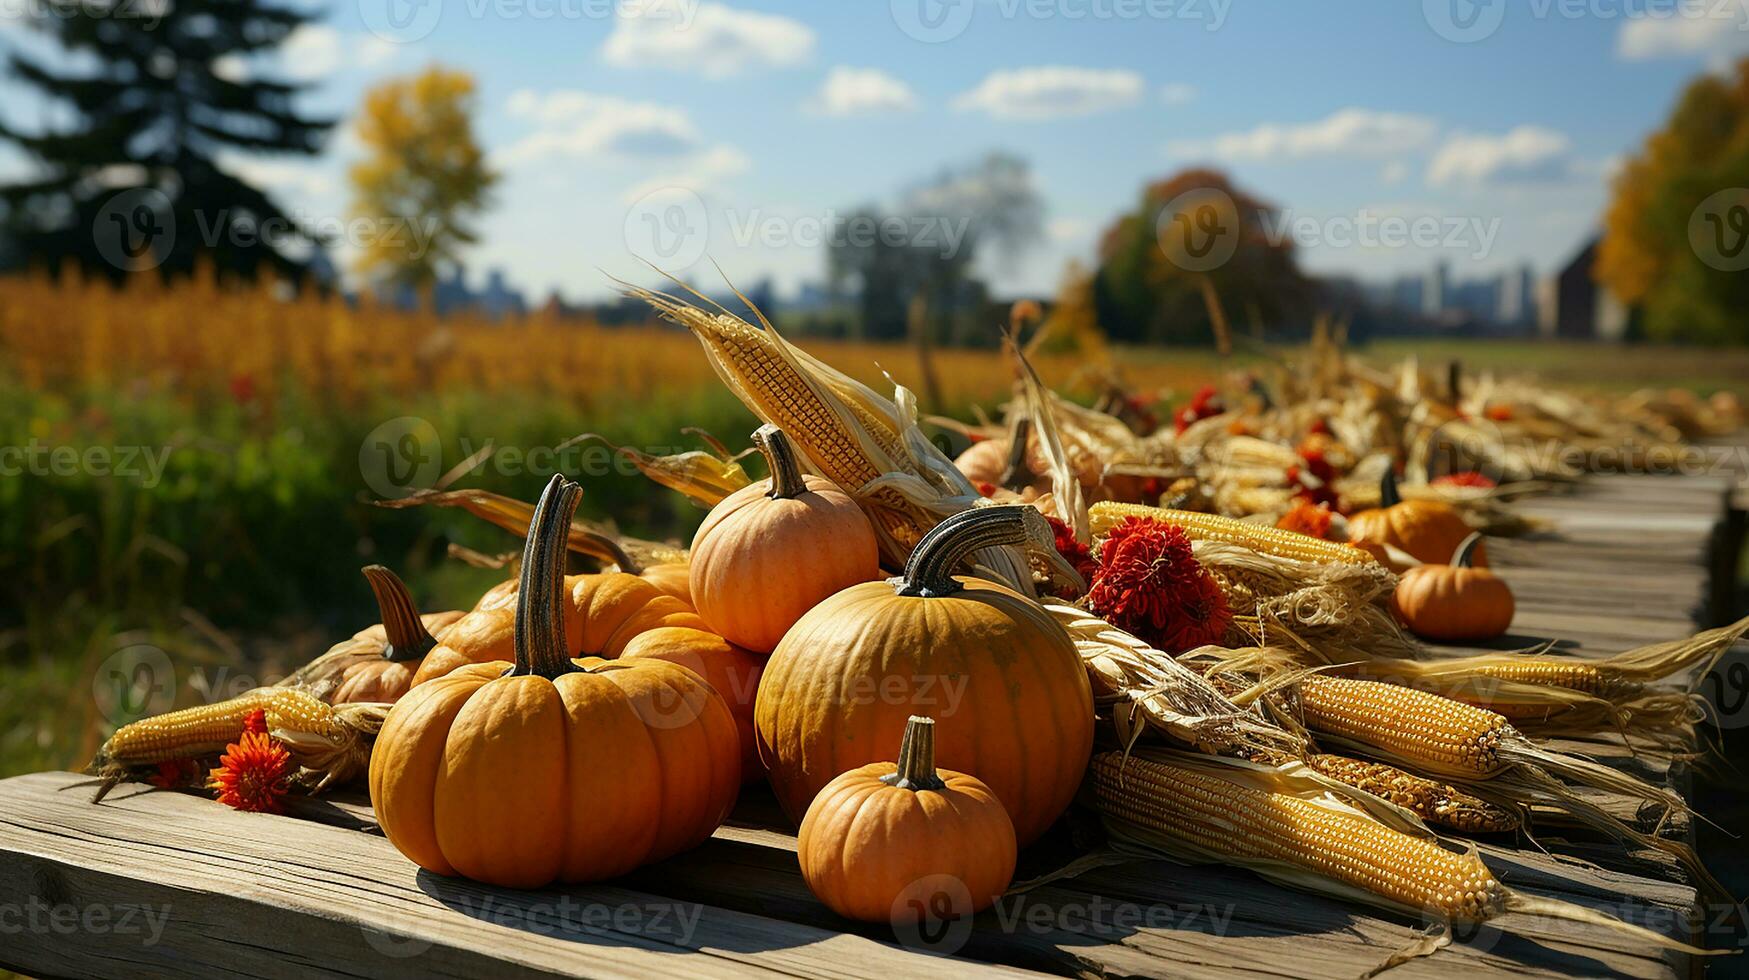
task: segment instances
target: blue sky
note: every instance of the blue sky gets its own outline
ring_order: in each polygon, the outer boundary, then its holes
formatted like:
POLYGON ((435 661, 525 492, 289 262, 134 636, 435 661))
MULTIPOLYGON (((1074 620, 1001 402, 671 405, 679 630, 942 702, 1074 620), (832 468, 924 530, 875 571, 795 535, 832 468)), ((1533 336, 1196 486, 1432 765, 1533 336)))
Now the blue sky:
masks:
MULTIPOLYGON (((1599 220, 1611 168, 1658 124, 1687 80, 1749 50, 1749 0, 1307 0, 840 0, 788 3, 735 0, 335 0, 275 63, 226 67, 311 79, 310 109, 347 115, 370 83, 435 62, 472 72, 480 82, 479 132, 503 176, 470 269, 500 266, 537 296, 557 287, 572 298, 605 295, 610 274, 649 280, 636 254, 710 283, 712 260, 743 286, 769 273, 784 291, 821 277, 825 259, 815 228, 834 213, 865 203, 890 203, 918 180, 996 149, 1025 156, 1046 207, 1046 237, 1017 263, 989 269, 1002 292, 1050 292, 1069 258, 1091 259, 1098 231, 1134 201, 1142 184, 1198 162, 1227 169, 1241 187, 1282 207, 1309 269, 1383 279, 1446 259, 1460 278, 1527 262, 1542 273, 1565 261, 1599 220), (1418 230, 1388 241, 1387 218, 1418 230)), ((346 214, 345 166, 356 146, 340 131, 322 160, 229 160, 308 219, 346 214)), ((0 0, 0 39, 29 45, 22 0, 0 0)), ((0 105, 8 119, 37 119, 34 94, 0 81, 0 105)), ((27 166, 6 155, 0 172, 27 166)))

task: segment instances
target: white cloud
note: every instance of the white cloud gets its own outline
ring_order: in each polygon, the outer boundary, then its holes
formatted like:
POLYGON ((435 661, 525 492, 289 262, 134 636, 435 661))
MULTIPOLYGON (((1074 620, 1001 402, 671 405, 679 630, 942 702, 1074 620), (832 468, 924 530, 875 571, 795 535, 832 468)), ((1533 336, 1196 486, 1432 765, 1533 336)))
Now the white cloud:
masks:
POLYGON ((750 162, 742 152, 729 144, 713 144, 706 140, 684 108, 573 90, 542 92, 519 90, 505 104, 509 116, 535 124, 533 132, 493 154, 493 162, 500 167, 533 166, 584 160, 667 170, 662 176, 646 178, 643 184, 700 188, 747 171, 750 162))
POLYGON ((1381 181, 1387 184, 1399 184, 1408 176, 1409 168, 1407 164, 1401 161, 1390 161, 1383 166, 1380 176, 1381 181))
POLYGON ((622 193, 622 200, 628 203, 634 202, 659 189, 680 187, 699 192, 708 191, 721 182, 746 172, 750 166, 750 161, 740 150, 728 145, 717 145, 695 156, 678 169, 640 181, 622 193))
POLYGON ((905 112, 916 108, 917 100, 912 90, 903 82, 877 69, 837 66, 831 70, 818 92, 809 103, 809 109, 824 115, 842 117, 889 112, 905 112))
POLYGON ((815 31, 798 21, 782 16, 739 10, 711 0, 694 5, 688 0, 653 0, 643 4, 620 4, 620 14, 600 53, 607 63, 619 67, 651 67, 700 74, 708 78, 726 78, 757 69, 791 67, 808 62, 816 41, 815 31))
POLYGON ((329 196, 337 189, 332 177, 312 164, 247 156, 231 152, 220 153, 217 162, 222 170, 253 186, 269 190, 296 194, 308 198, 320 198, 329 196))
POLYGON ((1693 12, 1659 17, 1643 16, 1630 19, 1623 23, 1617 35, 1616 54, 1623 60, 1636 61, 1667 57, 1707 56, 1721 58, 1749 51, 1749 31, 1744 30, 1740 10, 1737 17, 1705 16, 1693 12))
POLYGON ((997 118, 1023 120, 1039 120, 1104 112, 1135 104, 1144 94, 1145 84, 1140 74, 1125 70, 1104 70, 1054 66, 993 71, 975 88, 956 97, 953 103, 954 109, 983 111, 997 118))
POLYGON ((1169 83, 1161 88, 1160 93, 1161 99, 1165 104, 1174 106, 1188 104, 1196 99, 1198 92, 1196 87, 1188 83, 1169 83))
POLYGON ((1092 234, 1094 226, 1089 219, 1070 217, 1052 219, 1046 226, 1046 233, 1052 241, 1060 243, 1072 243, 1081 241, 1092 234))
POLYGON ((1564 133, 1532 125, 1521 125, 1503 134, 1453 134, 1435 153, 1428 167, 1427 180, 1430 185, 1544 182, 1571 176, 1578 168, 1571 151, 1571 141, 1564 133))
POLYGON ((347 34, 325 24, 306 23, 294 29, 271 55, 252 58, 234 53, 224 54, 213 60, 212 69, 218 77, 231 81, 243 81, 255 74, 253 65, 269 63, 278 67, 274 73, 302 82, 319 81, 340 72, 381 67, 390 63, 399 55, 402 47, 374 35, 365 33, 347 34))
POLYGON ((1347 107, 1317 121, 1297 124, 1263 123, 1249 130, 1229 132, 1209 139, 1173 142, 1167 149, 1176 156, 1210 156, 1229 159, 1257 159, 1327 155, 1356 156, 1386 156, 1420 148, 1430 143, 1438 131, 1435 122, 1426 116, 1347 107))

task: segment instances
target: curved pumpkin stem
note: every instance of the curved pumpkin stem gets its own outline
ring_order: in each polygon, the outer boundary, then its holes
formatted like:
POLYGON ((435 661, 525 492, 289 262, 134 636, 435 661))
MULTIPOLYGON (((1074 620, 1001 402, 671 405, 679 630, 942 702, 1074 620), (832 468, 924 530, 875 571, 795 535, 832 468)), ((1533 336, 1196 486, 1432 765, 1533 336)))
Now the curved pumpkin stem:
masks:
POLYGON ((1008 460, 1001 481, 1004 488, 1018 493, 1031 483, 1032 475, 1027 463, 1031 424, 1030 418, 1024 414, 1018 414, 1011 427, 1009 435, 1010 445, 1008 460))
POLYGON ((1029 545, 1055 556, 1053 532, 1043 515, 1031 506, 1013 505, 975 508, 949 516, 923 537, 912 552, 902 576, 895 581, 895 590, 902 596, 940 597, 954 593, 964 588, 952 575, 971 553, 989 547, 1013 545, 1029 545))
POLYGON ((627 552, 618 540, 609 535, 586 529, 572 528, 571 536, 587 542, 595 548, 605 553, 621 572, 634 575, 641 575, 645 569, 643 565, 627 552))
POLYGON ((515 664, 506 676, 538 675, 549 679, 580 670, 570 659, 566 643, 564 617, 566 563, 571 520, 581 496, 580 486, 556 474, 540 496, 529 530, 522 563, 513 634, 515 664))
POLYGON ((416 605, 404 582, 385 566, 372 564, 361 569, 374 594, 388 641, 383 653, 384 659, 394 663, 422 659, 438 642, 425 627, 416 605))
POLYGON ((887 785, 917 791, 945 789, 946 783, 937 774, 934 764, 934 721, 927 717, 912 715, 908 720, 901 742, 896 771, 880 780, 887 785))
POLYGON ((1394 506, 1402 502, 1395 473, 1394 467, 1388 466, 1380 482, 1381 509, 1394 506))
POLYGON ((767 462, 770 473, 771 488, 766 496, 773 499, 794 499, 808 491, 794 448, 778 426, 766 423, 753 433, 753 442, 767 462))
POLYGON ((1462 541, 1454 553, 1450 564, 1455 567, 1472 568, 1473 556, 1474 552, 1481 542, 1483 537, 1482 533, 1478 531, 1470 534, 1462 541))

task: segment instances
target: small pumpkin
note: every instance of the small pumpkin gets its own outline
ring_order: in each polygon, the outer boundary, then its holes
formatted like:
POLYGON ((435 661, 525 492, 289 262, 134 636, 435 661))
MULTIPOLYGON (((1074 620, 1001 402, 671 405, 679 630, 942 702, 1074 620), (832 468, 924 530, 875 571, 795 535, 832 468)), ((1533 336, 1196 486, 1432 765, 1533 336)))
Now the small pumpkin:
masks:
POLYGON ((611 878, 696 845, 709 836, 731 809, 739 787, 738 751, 730 709, 702 678, 683 667, 654 658, 625 662, 569 658, 566 653, 565 531, 580 492, 575 484, 556 476, 540 499, 525 550, 515 614, 514 663, 477 663, 413 688, 389 713, 372 752, 369 790, 384 835, 411 861, 430 871, 518 889, 611 878))
POLYGON ((1040 836, 1071 802, 1089 760, 1093 734, 1093 704, 1086 672, 1071 637, 1036 602, 998 583, 952 574, 974 550, 1001 545, 1028 545, 1054 556, 1054 536, 1044 516, 1029 506, 974 508, 947 518, 919 542, 900 578, 854 585, 819 603, 792 627, 767 662, 756 701, 755 724, 760 750, 779 801, 792 820, 800 820, 820 789, 840 773, 884 759, 884 748, 899 741, 910 715, 925 708, 937 717, 936 747, 943 766, 977 774, 1006 805, 1022 845, 1040 836))
POLYGON ((933 919, 961 917, 989 907, 1008 887, 1016 865, 1017 845, 1013 825, 996 795, 974 776, 934 768, 934 723, 926 717, 909 718, 896 762, 875 763, 843 773, 827 784, 809 807, 800 827, 796 848, 803 877, 810 890, 833 911, 847 918, 872 922, 916 923, 926 915, 933 919))
POLYGON ((766 658, 733 644, 720 636, 702 630, 684 627, 660 627, 639 634, 628 643, 620 655, 620 660, 658 659, 685 666, 708 682, 726 702, 735 721, 741 752, 742 782, 754 782, 764 779, 765 770, 759 759, 753 725, 755 699, 766 658))
POLYGON ((714 506, 694 536, 690 560, 690 589, 698 611, 712 631, 738 645, 760 653, 769 653, 795 621, 821 600, 849 586, 879 577, 879 544, 874 529, 858 504, 828 479, 802 475, 793 448, 777 426, 764 425, 752 437, 770 466, 771 478, 738 490, 714 506))
POLYGON ((452 611, 420 615, 408 588, 391 570, 379 564, 361 569, 376 598, 382 621, 335 645, 282 682, 282 686, 302 687, 332 704, 393 702, 406 692, 425 655, 438 644, 433 634, 441 635, 465 613, 452 611))
POLYGON ((1473 553, 1482 540, 1480 533, 1471 533, 1451 558, 1451 565, 1422 564, 1404 573, 1393 594, 1393 608, 1399 620, 1417 636, 1437 641, 1468 641, 1492 639, 1503 635, 1510 627, 1515 613, 1515 598, 1506 582, 1488 569, 1472 567, 1473 553))
MULTIPOLYGON (((1347 531, 1350 541, 1371 542, 1396 548, 1424 563, 1445 563, 1472 531, 1456 509, 1443 501, 1423 500, 1403 500, 1399 493, 1394 473, 1387 469, 1380 486, 1381 507, 1360 512, 1348 518, 1347 531)), ((1485 551, 1479 549, 1472 558, 1477 567, 1487 567, 1485 551)))

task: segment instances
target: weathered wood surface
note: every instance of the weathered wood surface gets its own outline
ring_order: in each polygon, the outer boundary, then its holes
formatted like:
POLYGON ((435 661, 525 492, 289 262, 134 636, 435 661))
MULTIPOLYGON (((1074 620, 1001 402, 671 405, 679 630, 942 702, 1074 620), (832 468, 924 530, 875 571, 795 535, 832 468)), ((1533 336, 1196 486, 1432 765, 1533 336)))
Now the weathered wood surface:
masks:
MULTIPOLYGON (((1351 976, 1377 965, 1412 941, 1424 924, 1282 889, 1237 870, 1142 862, 1103 868, 1010 898, 945 939, 951 959, 926 939, 840 921, 808 894, 794 862, 794 840, 766 792, 748 792, 733 821, 702 848, 611 884, 514 893, 418 872, 377 833, 368 801, 355 794, 302 804, 291 817, 239 814, 194 796, 124 788, 96 807, 72 774, 45 773, 0 781, 0 965, 42 976, 166 976, 192 973, 343 976, 684 975, 919 976, 1033 971, 1118 977, 1351 976)), ((1570 493, 1522 502, 1550 526, 1534 538, 1493 543, 1495 564, 1519 592, 1518 637, 1561 637, 1568 654, 1596 658, 1691 632, 1708 596, 1707 543, 1724 514, 1725 480, 1604 477, 1570 493)), ((1513 888, 1576 902, 1683 936, 1696 896, 1667 863, 1636 861, 1611 844, 1553 830, 1538 838, 1559 858, 1507 839, 1483 847, 1487 863, 1513 888)), ((1654 951, 1600 928, 1510 916, 1436 956, 1399 967, 1390 976, 1689 975, 1688 957, 1654 951)), ((1023 859, 1023 874, 1049 870, 1071 836, 1087 829, 1085 817, 1072 819, 1023 859)), ((1666 765, 1605 739, 1582 743, 1587 750, 1662 775, 1666 765)))

